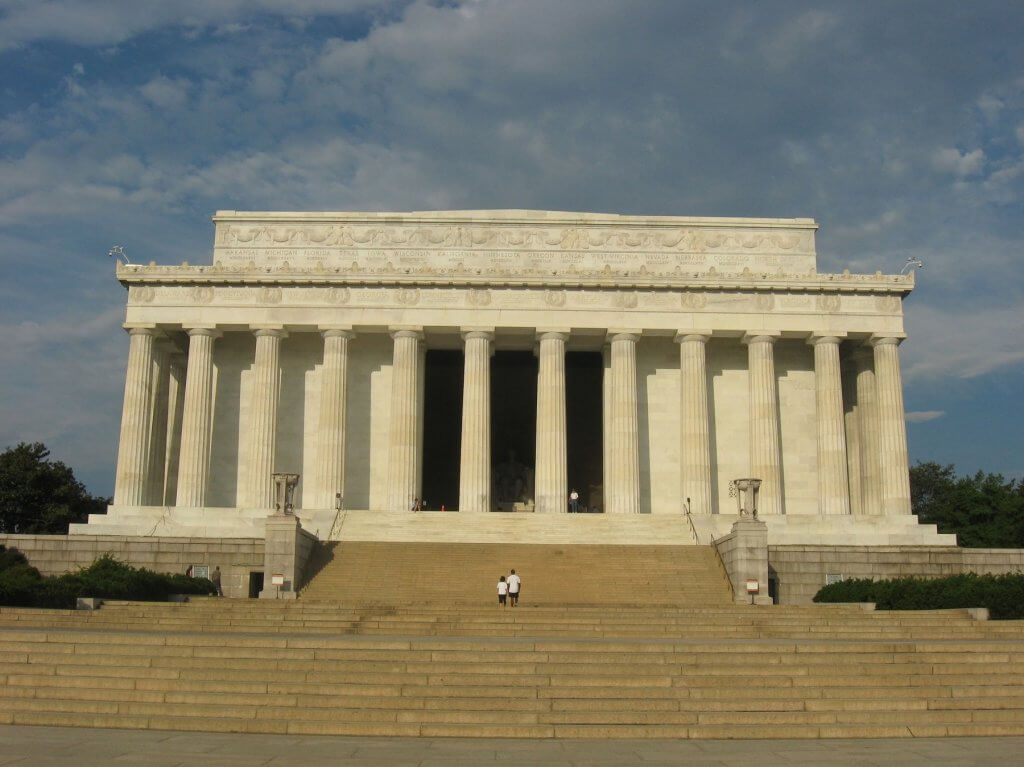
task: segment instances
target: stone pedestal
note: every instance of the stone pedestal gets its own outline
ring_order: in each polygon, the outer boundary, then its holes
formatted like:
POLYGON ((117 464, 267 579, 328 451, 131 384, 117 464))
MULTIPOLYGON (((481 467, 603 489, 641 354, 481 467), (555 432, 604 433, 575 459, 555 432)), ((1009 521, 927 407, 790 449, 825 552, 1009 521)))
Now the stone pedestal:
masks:
POLYGON ((299 537, 301 533, 300 519, 291 514, 276 514, 266 518, 264 557, 264 587, 258 597, 262 599, 295 599, 297 595, 297 585, 301 578, 301 572, 299 554, 299 537), (276 586, 273 581, 275 575, 283 576, 284 582, 276 586))
POLYGON ((733 524, 730 534, 715 542, 727 570, 733 590, 735 603, 740 604, 771 605, 772 601, 768 593, 768 557, 767 524, 751 516, 743 516, 733 524), (747 591, 747 581, 757 581, 759 588, 758 594, 752 595, 747 591))

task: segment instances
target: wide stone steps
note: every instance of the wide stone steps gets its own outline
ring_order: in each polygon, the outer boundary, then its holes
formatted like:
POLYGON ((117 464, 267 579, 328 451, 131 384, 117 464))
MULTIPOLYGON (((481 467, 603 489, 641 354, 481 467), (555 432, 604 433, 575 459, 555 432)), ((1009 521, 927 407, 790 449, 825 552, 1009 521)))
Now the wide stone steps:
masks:
POLYGON ((314 577, 301 593, 304 599, 327 599, 352 604, 483 604, 495 603, 497 578, 515 568, 524 578, 522 605, 568 604, 643 605, 725 605, 732 601, 728 579, 714 549, 708 546, 590 545, 463 543, 410 543, 348 541, 318 545, 309 567, 314 577))
MULTIPOLYGON (((1024 640, 853 642, 824 641, 500 639, 327 637, 113 630, 95 630, 84 623, 81 628, 4 629, 0 636, 0 722, 218 731, 398 735, 545 737, 828 737, 1024 733, 1024 640)), ((46 624, 48 613, 35 611, 37 623, 46 624)))
MULTIPOLYGON (((502 609, 441 606, 350 607, 303 600, 298 602, 198 599, 188 604, 110 602, 97 612, 46 611, 48 626, 120 630, 137 629, 215 633, 266 633, 328 635, 512 637, 664 638, 805 639, 816 637, 836 639, 907 639, 935 637, 937 631, 950 640, 1018 635, 1015 623, 975 621, 962 610, 891 614, 866 612, 857 607, 767 607, 733 606, 713 608, 623 608, 561 607, 502 609)), ((0 626, 33 625, 41 611, 0 607, 0 626)))

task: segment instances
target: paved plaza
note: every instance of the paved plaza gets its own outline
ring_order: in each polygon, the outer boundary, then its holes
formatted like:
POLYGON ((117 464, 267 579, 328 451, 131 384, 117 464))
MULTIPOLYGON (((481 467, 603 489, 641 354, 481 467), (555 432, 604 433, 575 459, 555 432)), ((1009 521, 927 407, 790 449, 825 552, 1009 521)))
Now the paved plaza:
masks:
POLYGON ((0 725, 0 765, 60 766, 139 765, 146 767, 172 767, 201 764, 216 767, 247 767, 288 765, 354 767, 455 767, 488 764, 542 765, 546 767, 585 765, 685 765, 689 767, 755 765, 880 765, 905 767, 943 765, 1015 765, 1024 762, 1024 737, 710 741, 651 740, 568 740, 350 737, 194 733, 0 725))

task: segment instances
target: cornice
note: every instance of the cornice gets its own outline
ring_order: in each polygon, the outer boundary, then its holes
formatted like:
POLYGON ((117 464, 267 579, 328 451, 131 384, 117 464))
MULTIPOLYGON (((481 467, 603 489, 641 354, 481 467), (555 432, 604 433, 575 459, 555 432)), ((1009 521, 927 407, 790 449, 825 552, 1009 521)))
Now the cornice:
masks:
POLYGON ((800 292, 887 293, 909 294, 914 289, 914 275, 884 275, 880 272, 870 275, 819 273, 800 275, 744 271, 738 274, 719 274, 713 269, 706 272, 678 272, 666 275, 645 274, 643 269, 626 272, 599 270, 561 271, 531 270, 518 274, 491 273, 481 269, 450 269, 440 274, 431 270, 399 269, 389 265, 380 268, 340 267, 319 267, 300 269, 286 265, 276 267, 183 265, 179 266, 117 264, 116 277, 126 287, 134 285, 225 286, 251 285, 270 286, 302 285, 315 286, 397 286, 516 287, 569 289, 574 288, 613 290, 745 290, 757 292, 796 291, 800 292))

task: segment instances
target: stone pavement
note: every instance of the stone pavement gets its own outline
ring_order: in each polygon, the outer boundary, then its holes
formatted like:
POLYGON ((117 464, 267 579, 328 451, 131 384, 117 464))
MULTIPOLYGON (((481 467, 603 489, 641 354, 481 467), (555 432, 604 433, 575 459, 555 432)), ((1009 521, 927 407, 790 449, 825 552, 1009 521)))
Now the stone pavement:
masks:
POLYGON ((653 767, 683 764, 694 767, 755 765, 878 765, 906 767, 962 766, 999 764, 1005 767, 1024 763, 1024 737, 928 738, 883 739, 706 741, 670 740, 553 740, 304 736, 202 733, 0 725, 0 765, 89 767, 103 765, 138 765, 142 767, 173 767, 200 764, 211 767, 279 767, 285 765, 355 767, 458 767, 489 764, 541 765, 545 767, 585 765, 641 765, 653 767))

